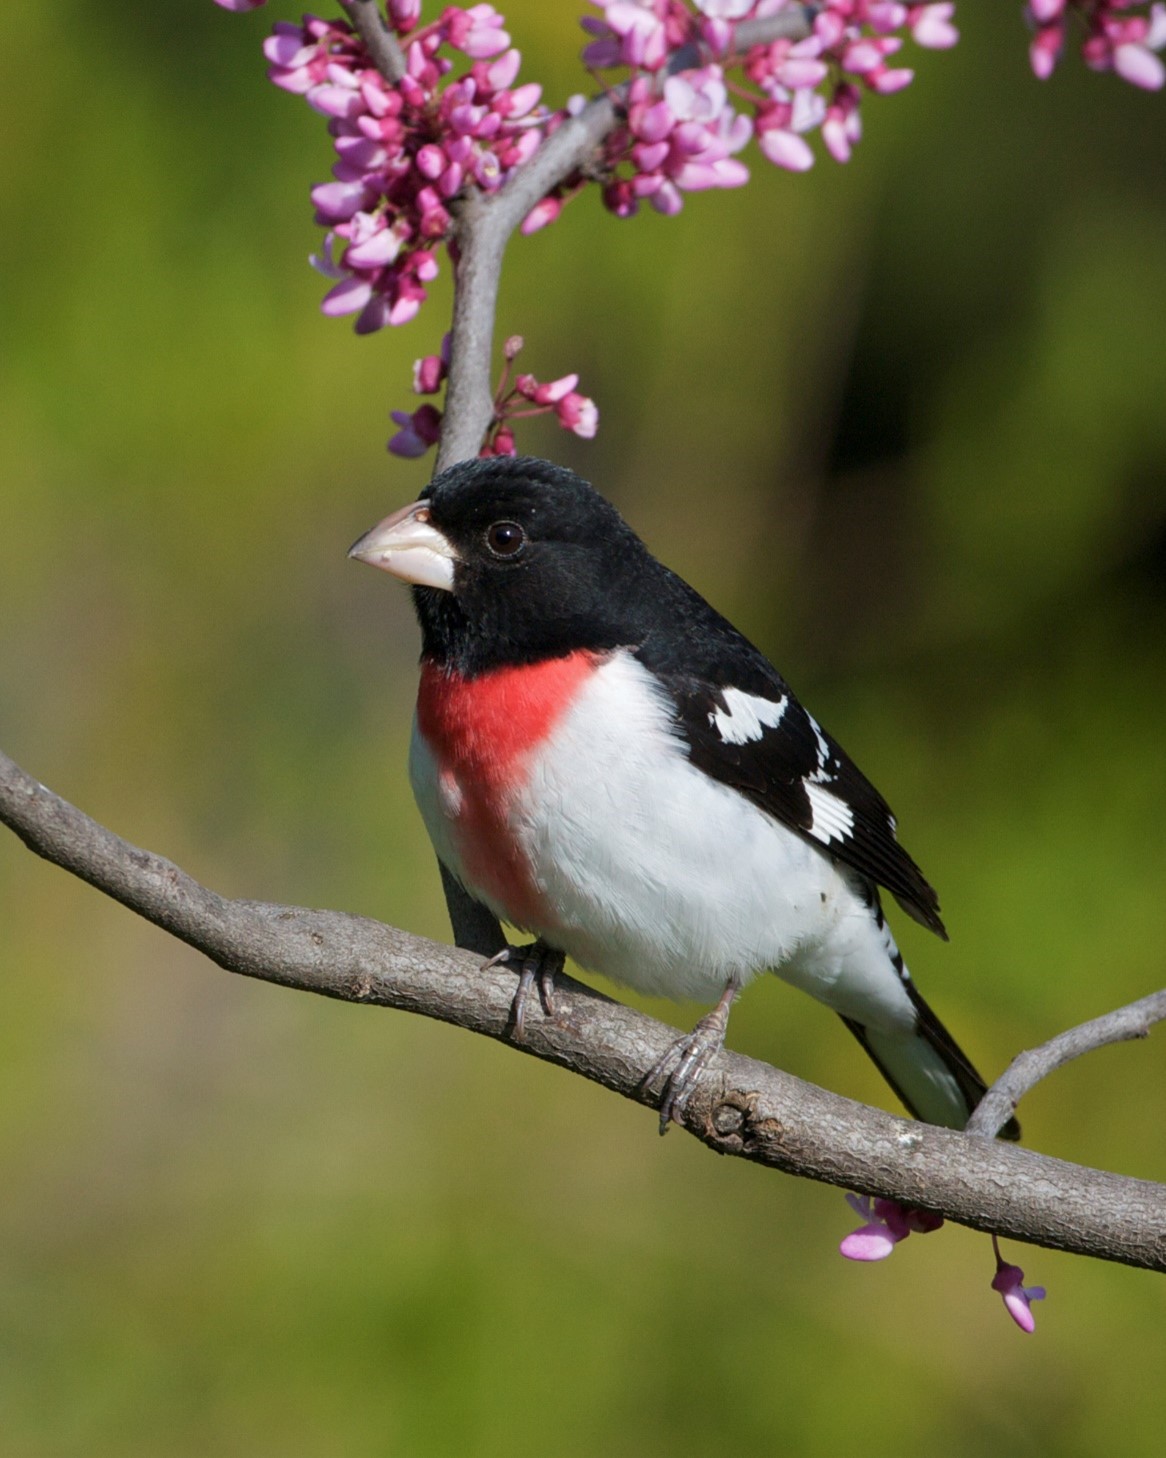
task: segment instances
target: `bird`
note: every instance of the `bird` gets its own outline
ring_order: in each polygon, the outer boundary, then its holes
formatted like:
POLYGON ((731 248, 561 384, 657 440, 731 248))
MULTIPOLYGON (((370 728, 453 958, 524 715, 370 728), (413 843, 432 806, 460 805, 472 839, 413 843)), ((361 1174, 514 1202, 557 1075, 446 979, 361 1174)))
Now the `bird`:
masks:
POLYGON ((537 983, 546 1012, 555 1016, 554 981, 566 959, 644 994, 716 1004, 647 1076, 660 1086, 660 1132, 679 1119, 711 1059, 724 1045, 730 1010, 742 988, 769 972, 835 1010, 914 1118, 962 1129, 987 1088, 983 1079, 917 990, 884 915, 881 892, 946 941, 937 895, 898 840, 896 820, 884 798, 798 699, 769 659, 683 579, 658 561, 610 502, 578 474, 537 457, 499 456, 461 462, 435 476, 421 495, 358 538, 348 555, 410 584, 421 633, 420 681, 409 754, 412 791, 441 866, 476 902, 535 940, 490 958, 519 972, 512 1017, 515 1038, 524 1038, 529 995, 537 983))

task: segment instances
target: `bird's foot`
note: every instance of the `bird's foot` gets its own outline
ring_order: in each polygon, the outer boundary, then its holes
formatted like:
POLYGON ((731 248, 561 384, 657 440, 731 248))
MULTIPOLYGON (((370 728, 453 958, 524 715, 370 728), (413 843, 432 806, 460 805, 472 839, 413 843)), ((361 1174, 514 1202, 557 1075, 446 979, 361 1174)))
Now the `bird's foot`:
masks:
POLYGON ((653 1067, 642 1082, 647 1089, 659 1080, 663 1080, 662 1098, 659 1108, 659 1133, 664 1136, 673 1118, 679 1123, 689 1099, 708 1063, 723 1048, 731 1006, 739 990, 738 984, 730 982, 715 1008, 699 1020, 691 1032, 675 1041, 653 1067), (675 1066, 669 1074, 668 1069, 674 1062, 675 1066))
POLYGON ((519 972, 519 983, 511 1007, 510 1019, 513 1029, 514 1040, 520 1042, 524 1040, 526 1005, 532 989, 537 982, 540 1001, 546 1016, 556 1019, 555 978, 562 970, 565 958, 564 953, 553 948, 540 938, 532 943, 521 947, 508 946, 484 963, 483 970, 497 966, 507 966, 519 972))

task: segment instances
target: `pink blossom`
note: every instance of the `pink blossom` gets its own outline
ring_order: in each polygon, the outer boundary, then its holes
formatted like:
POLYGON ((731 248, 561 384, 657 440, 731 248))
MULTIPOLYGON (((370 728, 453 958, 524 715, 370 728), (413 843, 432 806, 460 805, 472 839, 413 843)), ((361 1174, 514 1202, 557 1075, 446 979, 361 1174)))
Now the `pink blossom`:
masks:
POLYGON ((847 83, 839 83, 821 126, 822 141, 836 161, 845 162, 849 160, 852 148, 861 140, 862 125, 859 107, 860 96, 856 87, 847 83))
POLYGON ((347 277, 345 271, 336 260, 333 255, 335 244, 335 235, 329 231, 325 236, 319 252, 310 254, 309 259, 310 265, 324 276, 334 280, 342 279, 347 277))
POLYGON ((847 1203, 867 1223, 845 1237, 840 1244, 840 1253, 849 1259, 860 1261, 878 1261, 890 1255, 896 1244, 907 1238, 912 1232, 927 1233, 943 1226, 943 1218, 933 1213, 887 1199, 847 1194, 847 1203))
POLYGON ((416 360, 413 367, 413 389, 416 394, 431 394, 438 392, 446 374, 446 361, 439 355, 429 355, 416 360))
POLYGON ((1024 1287, 1024 1271, 1019 1267, 1004 1262, 1000 1254, 998 1240, 993 1235, 993 1243, 996 1259, 996 1271, 991 1283, 992 1288, 1001 1294, 1008 1314, 1021 1330, 1030 1334, 1035 1330, 1035 1318, 1031 1308, 1031 1302, 1046 1299, 1046 1289, 1042 1286, 1024 1287))
POLYGON ((813 166, 814 154, 806 141, 792 129, 792 107, 788 104, 781 104, 771 108, 757 119, 757 139, 763 154, 774 164, 793 171, 804 171, 813 166))
POLYGON ((541 384, 530 374, 520 375, 516 381, 516 388, 520 393, 535 403, 541 405, 558 403, 573 390, 579 378, 577 373, 571 373, 554 381, 541 384))
POLYGON ((666 23, 668 7, 667 0, 606 0, 605 17, 607 27, 620 41, 619 53, 623 63, 650 71, 658 70, 667 58, 668 42, 666 23))
POLYGON ((222 8, 231 12, 240 13, 260 8, 267 0, 213 0, 222 8))
POLYGON ((443 14, 443 22, 448 26, 447 37, 450 45, 479 60, 495 55, 509 48, 510 38, 503 28, 504 19, 490 4, 477 4, 464 12, 450 6, 443 14))
POLYGON ((311 190, 311 198, 316 210, 316 221, 322 224, 351 220, 372 205, 376 199, 376 192, 369 183, 361 182, 337 182, 318 185, 311 190))
POLYGON ((395 230, 385 225, 386 218, 381 214, 373 220, 378 226, 368 232, 362 241, 356 242, 346 250, 343 256, 343 265, 356 270, 375 270, 393 262, 400 252, 403 240, 395 230))
POLYGON ((958 43, 959 33, 953 22, 955 4, 946 2, 911 6, 908 11, 908 23, 914 43, 926 48, 937 49, 950 48, 958 43))
POLYGON ((879 33, 891 33, 903 27, 908 18, 908 7, 897 0, 872 0, 867 9, 867 20, 873 30, 879 33))
POLYGON ((421 0, 388 0, 387 9, 388 18, 398 35, 404 35, 413 29, 420 17, 421 9, 421 0))
POLYGON ((903 89, 914 80, 914 71, 909 68, 889 68, 884 66, 869 74, 866 79, 871 88, 879 94, 888 95, 903 89))
POLYGON ((366 306, 372 296, 372 285, 368 280, 352 275, 346 275, 325 296, 321 304, 322 313, 330 317, 338 317, 361 310, 366 306))
POLYGON ((505 426, 500 426, 488 439, 479 452, 479 457, 484 458, 502 456, 513 456, 517 454, 517 449, 514 435, 512 430, 505 426))
POLYGON ((1112 53, 1112 63, 1114 71, 1125 80, 1143 89, 1160 90, 1166 80, 1166 70, 1161 59, 1147 47, 1138 43, 1126 43, 1115 46, 1112 53))
POLYGON ((424 454, 440 440, 442 415, 432 404, 424 404, 413 412, 393 411, 390 416, 400 428, 388 443, 387 449, 393 454, 407 458, 415 458, 424 454))
POLYGON ((598 409, 593 400, 574 391, 573 390, 556 403, 555 410, 561 425, 584 439, 593 439, 597 432, 599 419, 598 409))
POLYGON ((583 17, 580 23, 587 33, 595 37, 583 50, 582 59, 585 65, 594 69, 603 69, 620 65, 623 59, 620 38, 606 25, 593 17, 583 17))
POLYGON ((549 196, 540 201, 527 215, 521 226, 521 232, 526 235, 536 232, 556 220, 563 207, 563 202, 561 198, 549 196))
POLYGON ((1030 66, 1037 79, 1046 80, 1051 76, 1061 55, 1064 33, 1062 25, 1053 24, 1037 30, 1030 44, 1029 51, 1030 66))
POLYGON ((734 35, 733 27, 727 20, 716 18, 707 18, 700 24, 700 34, 702 42, 714 59, 721 60, 732 50, 734 35))

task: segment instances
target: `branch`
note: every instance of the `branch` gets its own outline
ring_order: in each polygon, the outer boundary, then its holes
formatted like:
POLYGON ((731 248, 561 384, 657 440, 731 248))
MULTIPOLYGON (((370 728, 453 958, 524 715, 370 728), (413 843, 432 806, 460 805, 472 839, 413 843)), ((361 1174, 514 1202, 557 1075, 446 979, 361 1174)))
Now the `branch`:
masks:
MULTIPOLYGON (((492 417, 492 341, 499 283, 506 242, 537 202, 575 173, 587 167, 610 132, 619 124, 623 87, 592 100, 578 116, 568 118, 498 192, 490 196, 474 190, 461 200, 457 214, 455 287, 450 360, 442 435, 436 465, 438 472, 477 454, 492 417)), ((782 38, 800 39, 811 33, 812 7, 796 7, 773 18, 741 24, 736 30, 740 49, 782 38)))
POLYGON ((395 86, 406 76, 406 60, 396 37, 388 28, 376 0, 337 0, 341 8, 364 43, 378 71, 383 78, 395 86))
POLYGON ((1082 1055, 1109 1044, 1148 1037, 1152 1025, 1166 1019, 1166 989, 1061 1033, 1038 1048, 1020 1053, 982 1099, 967 1125, 967 1133, 994 1138, 1013 1114, 1023 1096, 1048 1075, 1082 1055))
MULTIPOLYGON (((516 981, 504 968, 483 969, 477 957, 353 915, 223 898, 159 856, 132 846, 38 783, 0 752, 0 818, 32 849, 201 951, 229 971, 304 991, 419 1013, 506 1042, 533 1056, 558 1064, 636 1102, 655 1107, 658 1095, 644 1088, 645 1076, 674 1040, 675 1031, 564 976, 559 989, 560 1018, 552 1021, 532 1008, 523 1045, 510 1041, 509 1013, 516 981)), ((684 1111, 683 1127, 712 1149, 817 1180, 923 1207, 977 1229, 1155 1270, 1166 1270, 1166 1186, 1081 1167, 1019 1148, 901 1119, 827 1092, 743 1056, 725 1052, 715 1059, 684 1111)))

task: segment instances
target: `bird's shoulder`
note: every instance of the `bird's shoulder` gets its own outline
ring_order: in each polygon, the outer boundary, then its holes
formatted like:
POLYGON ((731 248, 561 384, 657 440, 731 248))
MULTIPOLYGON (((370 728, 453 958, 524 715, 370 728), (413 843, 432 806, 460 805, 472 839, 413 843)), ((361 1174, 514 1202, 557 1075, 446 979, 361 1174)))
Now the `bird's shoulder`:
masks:
POLYGON ((840 746, 804 707, 780 673, 748 639, 678 578, 673 578, 659 597, 660 612, 632 653, 653 676, 669 702, 675 730, 695 767, 741 793, 761 809, 876 884, 888 889, 913 918, 945 937, 936 894, 897 839, 896 819, 884 798, 840 746))

